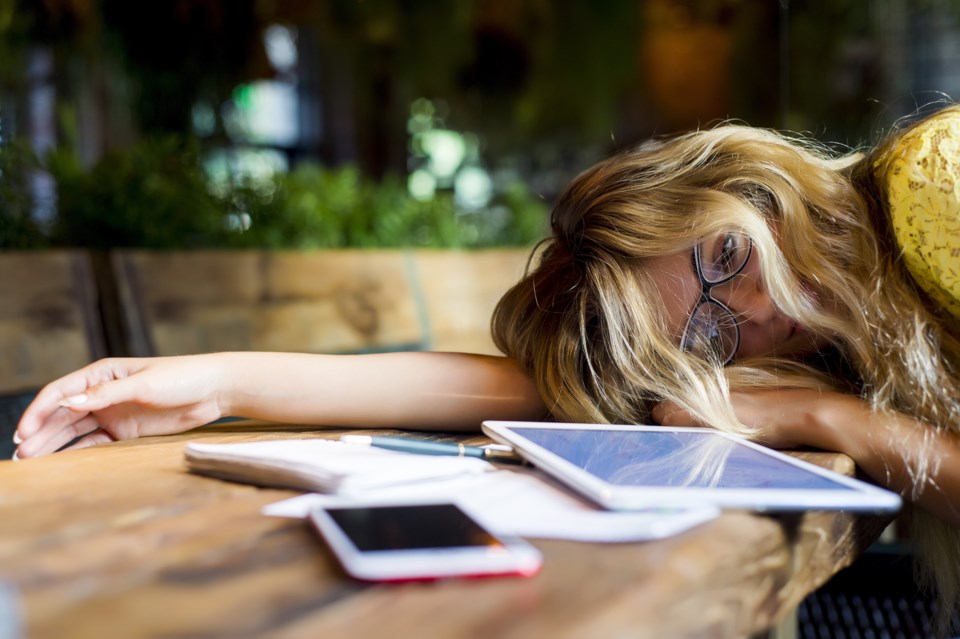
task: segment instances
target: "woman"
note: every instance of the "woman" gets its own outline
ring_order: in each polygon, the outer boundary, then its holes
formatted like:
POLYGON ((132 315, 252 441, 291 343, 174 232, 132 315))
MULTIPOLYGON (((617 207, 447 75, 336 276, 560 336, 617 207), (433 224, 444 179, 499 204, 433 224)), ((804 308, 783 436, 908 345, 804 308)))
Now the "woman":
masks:
MULTIPOLYGON (((228 353, 175 358, 100 361, 48 385, 24 414, 17 431, 20 458, 46 454, 81 436, 75 447, 140 436, 179 432, 227 415, 343 426, 387 426, 446 430, 476 428, 483 419, 541 419, 622 423, 705 424, 746 435, 776 447, 811 446, 848 453, 871 478, 919 504, 914 534, 928 551, 942 599, 952 607, 958 596, 960 503, 960 386, 960 322, 950 314, 950 282, 901 258, 901 248, 926 243, 894 226, 912 211, 896 184, 927 194, 930 187, 906 176, 929 159, 955 167, 960 129, 960 109, 951 107, 863 157, 853 154, 837 158, 811 144, 757 129, 732 125, 649 143, 598 164, 576 178, 553 208, 551 237, 539 248, 537 266, 502 298, 493 317, 494 339, 507 358, 417 352, 358 356, 228 353), (888 212, 887 200, 900 203, 888 212)), ((960 219, 956 191, 928 204, 945 216, 960 219)))
POLYGON ((577 178, 556 204, 552 220, 554 234, 541 253, 540 266, 504 296, 493 319, 497 345, 533 375, 551 414, 562 421, 654 422, 675 425, 704 424, 747 435, 775 447, 810 446, 847 453, 873 479, 917 502, 912 530, 947 611, 956 607, 960 569, 960 447, 956 438, 960 425, 960 314, 954 315, 960 257, 960 190, 951 179, 960 179, 960 108, 953 107, 888 141, 865 158, 855 154, 835 159, 815 147, 752 128, 725 127, 646 145, 595 166, 577 178), (921 207, 948 224, 924 240, 918 219, 921 207), (955 268, 932 268, 923 245, 929 239, 955 268))

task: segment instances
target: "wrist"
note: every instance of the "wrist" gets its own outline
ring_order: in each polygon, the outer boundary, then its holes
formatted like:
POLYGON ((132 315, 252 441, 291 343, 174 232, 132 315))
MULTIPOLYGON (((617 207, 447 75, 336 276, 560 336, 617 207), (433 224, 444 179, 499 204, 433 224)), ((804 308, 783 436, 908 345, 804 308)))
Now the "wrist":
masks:
POLYGON ((218 414, 218 418, 237 416, 241 416, 238 401, 240 395, 238 372, 243 370, 242 362, 236 361, 242 358, 242 354, 222 352, 202 355, 210 369, 212 380, 211 400, 218 414))
POLYGON ((861 399, 853 396, 836 393, 829 393, 822 398, 810 414, 812 432, 814 436, 811 444, 822 449, 846 454, 856 461, 859 456, 860 447, 856 440, 857 434, 862 431, 870 409, 861 399))

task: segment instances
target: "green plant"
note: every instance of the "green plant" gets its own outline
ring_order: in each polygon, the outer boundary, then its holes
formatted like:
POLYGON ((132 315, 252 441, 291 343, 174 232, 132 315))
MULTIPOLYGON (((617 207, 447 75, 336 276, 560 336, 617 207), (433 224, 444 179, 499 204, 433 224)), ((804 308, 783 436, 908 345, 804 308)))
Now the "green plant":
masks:
POLYGON ((42 247, 47 244, 47 239, 33 216, 34 200, 30 192, 29 183, 32 172, 39 170, 40 164, 30 149, 20 141, 13 141, 9 143, 0 144, 0 249, 26 249, 42 247))
POLYGON ((206 248, 251 248, 284 249, 411 247, 463 248, 531 244, 546 231, 546 206, 518 182, 503 187, 487 208, 475 211, 458 210, 451 192, 440 192, 425 201, 410 196, 404 181, 394 175, 377 182, 361 174, 356 167, 327 168, 303 162, 290 173, 255 179, 239 179, 226 183, 212 181, 202 168, 200 149, 193 143, 171 137, 147 139, 129 149, 112 152, 91 168, 85 168, 73 153, 62 147, 47 155, 43 166, 23 148, 11 144, 0 148, 0 247, 35 248, 50 245, 103 250, 124 247, 167 249, 206 248), (47 170, 57 184, 57 215, 47 227, 41 228, 32 219, 33 204, 27 184, 28 172, 42 168, 47 170))
POLYGON ((276 248, 395 247, 435 247, 462 248, 501 245, 524 245, 533 242, 545 232, 546 207, 519 184, 512 185, 487 209, 475 212, 460 211, 455 207, 452 194, 443 192, 428 200, 419 200, 410 196, 404 183, 392 175, 379 182, 364 178, 355 167, 327 169, 314 164, 302 164, 289 174, 277 176, 272 186, 271 194, 267 201, 249 186, 240 188, 245 194, 238 209, 250 215, 250 227, 233 241, 238 244, 276 248))
POLYGON ((47 156, 47 169, 56 181, 58 189, 58 214, 52 230, 52 239, 55 244, 100 249, 119 247, 180 248, 216 246, 226 244, 228 236, 222 204, 210 191, 208 181, 198 163, 198 150, 190 144, 174 138, 148 139, 128 150, 111 152, 90 169, 84 169, 71 151, 60 149, 47 156))

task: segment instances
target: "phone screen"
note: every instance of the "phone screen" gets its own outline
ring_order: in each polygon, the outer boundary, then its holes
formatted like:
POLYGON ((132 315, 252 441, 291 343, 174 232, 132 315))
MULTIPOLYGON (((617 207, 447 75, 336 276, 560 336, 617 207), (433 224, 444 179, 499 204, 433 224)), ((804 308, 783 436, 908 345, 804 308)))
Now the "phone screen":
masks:
POLYGON ((371 551, 466 547, 500 547, 504 545, 454 504, 425 504, 421 505, 327 507, 326 512, 360 551, 371 551))

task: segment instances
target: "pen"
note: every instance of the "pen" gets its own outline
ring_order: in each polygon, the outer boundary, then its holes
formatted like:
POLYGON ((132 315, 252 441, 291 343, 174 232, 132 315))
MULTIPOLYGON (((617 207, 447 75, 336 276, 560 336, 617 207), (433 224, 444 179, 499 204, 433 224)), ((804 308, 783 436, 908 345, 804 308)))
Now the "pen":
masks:
POLYGON ((418 454, 474 457, 491 461, 522 464, 526 461, 511 449, 468 446, 460 443, 438 442, 398 437, 369 436, 357 435, 342 435, 339 440, 345 443, 368 446, 402 452, 418 454))

